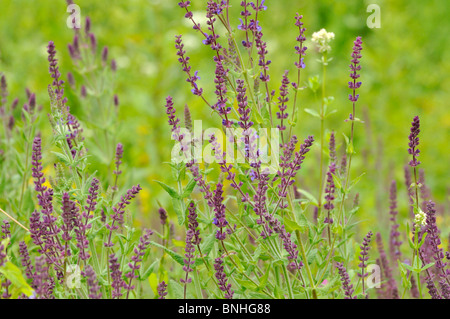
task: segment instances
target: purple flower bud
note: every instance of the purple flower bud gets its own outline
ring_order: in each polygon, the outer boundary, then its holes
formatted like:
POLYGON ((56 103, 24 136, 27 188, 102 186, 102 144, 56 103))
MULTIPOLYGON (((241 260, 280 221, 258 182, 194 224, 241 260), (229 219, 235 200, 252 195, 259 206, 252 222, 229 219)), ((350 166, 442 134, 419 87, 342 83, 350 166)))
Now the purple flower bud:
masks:
POLYGON ((116 61, 117 60, 113 59, 111 61, 111 70, 114 72, 118 71, 117 70, 117 66, 116 61))
POLYGON ((102 60, 102 61, 105 65, 107 63, 108 57, 108 48, 109 47, 105 46, 102 51, 102 56, 101 54, 102 60))

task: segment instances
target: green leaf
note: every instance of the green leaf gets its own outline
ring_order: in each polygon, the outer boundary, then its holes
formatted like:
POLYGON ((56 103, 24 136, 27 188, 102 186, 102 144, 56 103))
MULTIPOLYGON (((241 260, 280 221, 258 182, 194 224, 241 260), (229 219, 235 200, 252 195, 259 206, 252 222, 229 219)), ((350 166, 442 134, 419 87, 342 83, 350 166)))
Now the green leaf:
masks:
POLYGON ((52 151, 51 153, 53 153, 58 159, 59 160, 65 164, 65 165, 69 165, 70 163, 70 162, 67 156, 61 153, 52 151))
POLYGON ((181 193, 181 198, 187 198, 191 194, 195 187, 197 182, 196 183, 195 179, 191 179, 184 189, 182 195, 181 193))
POLYGON ((148 278, 149 283, 152 290, 155 295, 158 296, 158 288, 157 290, 158 284, 158 279, 156 273, 151 273, 148 278))
POLYGON ((307 191, 306 190, 297 188, 297 191, 301 193, 302 194, 314 204, 317 206, 318 205, 318 201, 317 200, 312 194, 307 191))
POLYGON ((182 256, 175 252, 155 242, 151 241, 150 244, 157 247, 162 249, 169 254, 170 257, 176 262, 182 266, 184 266, 184 259, 182 256))
POLYGON ((270 271, 272 264, 270 263, 267 268, 263 276, 260 278, 259 289, 264 289, 267 284, 270 271))
POLYGON ((366 173, 364 172, 352 181, 347 191, 348 191, 354 187, 361 179, 366 173))
POLYGON ((215 241, 216 243, 215 233, 212 233, 205 239, 201 245, 201 248, 202 254, 207 257, 212 250, 214 246, 215 241))
POLYGON ((304 111, 315 117, 320 119, 321 117, 318 112, 312 109, 306 108, 305 107, 304 111))
POLYGON ((258 287, 252 282, 248 280, 238 279, 240 278, 235 278, 236 282, 243 287, 252 290, 256 290, 258 287))
POLYGON ((24 278, 20 269, 12 263, 9 261, 5 263, 3 267, 0 267, 0 273, 2 273, 6 278, 10 280, 13 286, 23 293, 29 297, 33 294, 33 290, 28 284, 24 278))
POLYGON ((286 226, 286 230, 291 233, 297 230, 302 231, 300 232, 304 231, 304 228, 300 226, 297 222, 286 218, 284 218, 284 225, 286 226))
MULTIPOLYGON (((168 291, 173 299, 184 299, 184 287, 178 282, 172 279, 171 279, 168 285, 168 291)), ((189 299, 193 298, 192 297, 188 292, 186 297, 189 299)))
POLYGON ((172 198, 176 199, 180 199, 180 195, 178 193, 173 187, 166 185, 166 184, 156 180, 153 181, 157 182, 172 198))
POLYGON ((183 225, 185 221, 185 211, 183 211, 180 199, 173 199, 172 201, 174 209, 178 218, 178 221, 179 225, 183 225))
POLYGON ((342 189, 342 185, 340 179, 336 174, 332 174, 332 177, 335 184, 335 187, 338 189, 342 189))
MULTIPOLYGON (((157 266, 160 261, 159 259, 156 259, 146 270, 141 272, 140 276, 140 280, 142 281, 147 279, 154 270, 156 266, 157 266)), ((143 269, 142 267, 141 269, 143 269)))
POLYGON ((430 263, 426 265, 421 268, 421 271, 423 271, 431 267, 436 263, 433 262, 431 263, 430 263))
POLYGON ((429 233, 425 232, 422 236, 422 238, 418 246, 418 248, 422 248, 420 247, 424 244, 427 234, 429 233))

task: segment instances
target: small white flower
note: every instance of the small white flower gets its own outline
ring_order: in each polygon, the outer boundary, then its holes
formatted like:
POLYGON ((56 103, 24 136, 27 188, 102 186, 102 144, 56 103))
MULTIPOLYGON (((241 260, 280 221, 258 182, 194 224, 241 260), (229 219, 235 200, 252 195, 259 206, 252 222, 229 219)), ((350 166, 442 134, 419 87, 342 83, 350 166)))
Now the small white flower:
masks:
POLYGON ((414 224, 415 223, 417 225, 426 225, 426 215, 419 207, 419 212, 415 214, 414 224))
POLYGON ((331 51, 331 46, 328 44, 335 38, 335 34, 332 32, 328 32, 324 29, 322 28, 321 30, 312 34, 312 41, 317 44, 318 50, 322 53, 331 51))

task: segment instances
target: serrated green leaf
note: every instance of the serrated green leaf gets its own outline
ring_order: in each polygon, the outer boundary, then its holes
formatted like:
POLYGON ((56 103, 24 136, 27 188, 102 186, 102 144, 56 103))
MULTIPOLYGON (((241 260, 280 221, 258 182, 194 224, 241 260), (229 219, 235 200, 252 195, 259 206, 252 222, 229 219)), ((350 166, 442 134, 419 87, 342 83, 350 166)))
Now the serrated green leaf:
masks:
POLYGON ((184 189, 182 195, 181 193, 181 198, 187 198, 191 194, 195 187, 197 182, 193 179, 191 179, 184 189))
POLYGON ((270 263, 267 268, 264 274, 260 279, 259 287, 257 288, 261 289, 264 289, 267 284, 268 280, 268 279, 272 265, 271 263, 270 263))
POLYGON ((176 190, 172 187, 162 182, 155 180, 153 181, 157 182, 173 199, 180 199, 180 196, 176 190))
POLYGON ((300 226, 296 221, 291 220, 287 218, 284 218, 284 224, 285 226, 287 231, 291 233, 297 230, 301 231, 301 232, 305 230, 305 228, 300 226))
POLYGON ((214 246, 215 241, 216 243, 215 233, 212 233, 205 239, 201 245, 200 245, 203 256, 208 256, 209 254, 212 250, 214 246))
MULTIPOLYGON (((159 259, 156 259, 146 270, 141 272, 140 276, 140 280, 142 281, 147 279, 154 270, 156 266, 157 266, 160 261, 159 259)), ((142 267, 141 269, 143 269, 142 267)))
POLYGON ((182 266, 184 266, 184 259, 182 256, 175 252, 155 242, 151 241, 150 244, 157 247, 162 249, 169 254, 170 257, 176 262, 182 266))
POLYGON ((183 225, 185 221, 186 216, 185 215, 185 211, 183 211, 181 203, 179 199, 172 199, 173 206, 176 214, 178 218, 178 223, 179 225, 183 225))
POLYGON ((256 290, 258 288, 254 283, 248 280, 238 279, 240 278, 235 278, 236 282, 243 287, 247 288, 245 289, 256 290))

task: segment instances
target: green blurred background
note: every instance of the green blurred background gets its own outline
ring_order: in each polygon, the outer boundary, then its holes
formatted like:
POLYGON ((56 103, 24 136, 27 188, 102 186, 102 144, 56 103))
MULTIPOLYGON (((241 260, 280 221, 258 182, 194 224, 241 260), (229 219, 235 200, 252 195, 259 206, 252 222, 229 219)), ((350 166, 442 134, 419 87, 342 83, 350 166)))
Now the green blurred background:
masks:
MULTIPOLYGON (((344 143, 342 133, 350 134, 349 124, 344 122, 351 110, 351 104, 348 100, 349 63, 353 42, 358 34, 363 37, 362 80, 356 115, 365 122, 356 126, 356 152, 352 176, 367 172, 357 187, 360 194, 362 225, 378 224, 381 229, 388 219, 387 191, 391 180, 397 179, 401 206, 400 215, 407 216, 407 200, 403 167, 409 160, 407 152, 410 123, 416 114, 421 118, 420 148, 422 165, 434 199, 448 208, 450 183, 449 164, 450 112, 447 104, 450 99, 450 43, 448 36, 450 29, 450 2, 433 0, 425 2, 400 0, 382 1, 314 1, 266 0, 268 10, 261 15, 261 23, 268 46, 271 78, 270 89, 278 89, 283 71, 295 72, 295 38, 297 34, 294 17, 296 12, 303 14, 308 37, 323 27, 337 35, 332 45, 332 60, 327 71, 327 95, 336 97, 331 107, 338 110, 326 121, 326 127, 337 132, 339 145, 344 143), (368 4, 378 4, 381 10, 381 29, 369 29, 366 24, 368 4)), ((211 100, 213 96, 213 67, 211 50, 202 44, 199 36, 184 18, 184 11, 177 6, 177 1, 152 0, 104 1, 77 0, 83 20, 89 16, 100 47, 107 45, 118 64, 116 91, 120 99, 118 138, 125 146, 123 170, 127 185, 139 183, 145 188, 140 197, 142 215, 139 220, 157 216, 157 199, 171 211, 170 199, 153 180, 158 179, 175 187, 168 163, 172 144, 164 107, 166 95, 173 95, 179 118, 186 103, 191 109, 193 119, 203 119, 203 127, 220 127, 219 117, 211 116, 206 104, 193 95, 177 60, 174 36, 182 33, 193 70, 199 70, 199 83, 211 100)), ((50 39, 55 42, 60 62, 60 70, 64 79, 73 66, 68 54, 67 44, 72 41, 73 33, 66 25, 67 14, 65 0, 45 0, 36 1, 16 0, 0 0, 0 69, 7 77, 11 97, 19 97, 21 106, 25 101, 25 86, 37 93, 37 102, 45 107, 39 122, 43 136, 49 140, 51 135, 46 114, 50 109, 46 86, 50 83, 45 47, 50 39)), ((298 185, 314 192, 318 177, 317 161, 307 158, 298 185)), ((302 110, 295 131, 300 140, 310 134, 318 136, 318 120, 302 110)), ((309 40, 303 79, 321 74, 321 65, 316 61, 319 57, 309 40)), ((73 111, 83 123, 83 109, 91 106, 80 103, 68 86, 66 90, 73 111)), ((319 109, 319 103, 310 90, 303 90, 300 102, 302 108, 319 109)), ((235 27, 239 24, 240 0, 233 0, 232 14, 235 27)), ((204 17, 205 1, 193 1, 194 15, 204 17)), ((89 147, 89 129, 85 128, 86 133, 89 147)), ((318 148, 313 155, 318 158, 318 148)))

